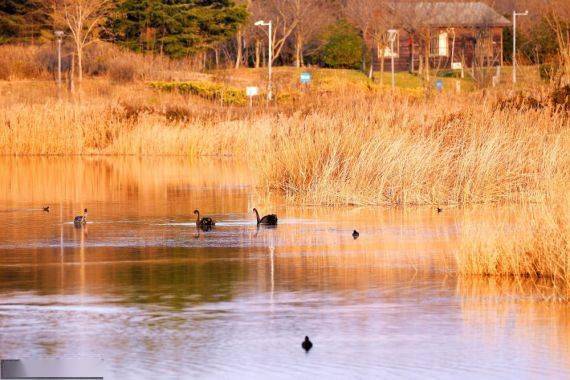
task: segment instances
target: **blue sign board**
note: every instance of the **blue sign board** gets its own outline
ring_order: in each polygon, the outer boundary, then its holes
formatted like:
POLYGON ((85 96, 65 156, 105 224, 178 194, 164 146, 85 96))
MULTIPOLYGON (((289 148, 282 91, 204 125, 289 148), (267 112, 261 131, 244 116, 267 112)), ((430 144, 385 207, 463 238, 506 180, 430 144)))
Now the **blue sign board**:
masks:
POLYGON ((310 83, 311 79, 311 74, 308 72, 304 72, 300 74, 300 81, 302 84, 306 84, 310 83))
POLYGON ((440 92, 442 92, 443 88, 443 81, 440 79, 439 78, 436 82, 436 89, 440 92))

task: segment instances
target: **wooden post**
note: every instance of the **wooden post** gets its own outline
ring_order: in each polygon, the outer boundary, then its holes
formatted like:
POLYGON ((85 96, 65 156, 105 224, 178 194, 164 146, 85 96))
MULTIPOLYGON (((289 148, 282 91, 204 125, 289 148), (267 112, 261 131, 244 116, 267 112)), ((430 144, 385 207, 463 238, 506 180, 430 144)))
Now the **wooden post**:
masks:
POLYGON ((68 71, 68 91, 72 94, 73 94, 75 89, 74 86, 74 79, 75 59, 75 53, 71 52, 71 62, 70 67, 68 71))
POLYGON ((261 44, 259 40, 256 40, 255 43, 255 61, 254 66, 255 68, 259 68, 261 59, 260 57, 261 49, 261 44))

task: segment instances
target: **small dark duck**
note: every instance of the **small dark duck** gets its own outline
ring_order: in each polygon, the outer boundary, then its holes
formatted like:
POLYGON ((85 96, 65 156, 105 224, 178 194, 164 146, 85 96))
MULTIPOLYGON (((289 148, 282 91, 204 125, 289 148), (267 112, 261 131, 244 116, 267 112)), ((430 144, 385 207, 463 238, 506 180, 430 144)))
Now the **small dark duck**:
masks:
POLYGON ((441 213, 443 210, 443 208, 437 207, 436 211, 437 209, 437 213, 441 213))
POLYGON ((43 206, 43 211, 46 212, 50 212, 50 206, 45 206, 44 208, 43 206))
POLYGON ((81 226, 85 224, 86 224, 87 220, 88 211, 86 207, 84 210, 84 214, 80 216, 76 216, 74 219, 74 225, 77 226, 81 226))
POLYGON ((313 347, 313 343, 310 341, 308 336, 305 336, 305 338, 303 342, 302 343, 302 348, 307 352, 313 347))
POLYGON ((354 230, 352 234, 353 239, 355 239, 356 240, 359 236, 359 232, 355 230, 354 230))

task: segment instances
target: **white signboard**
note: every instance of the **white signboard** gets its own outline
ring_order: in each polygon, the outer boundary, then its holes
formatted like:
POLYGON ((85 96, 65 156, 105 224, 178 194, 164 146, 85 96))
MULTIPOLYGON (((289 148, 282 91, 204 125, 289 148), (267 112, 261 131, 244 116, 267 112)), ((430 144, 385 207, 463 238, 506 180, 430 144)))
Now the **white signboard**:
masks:
POLYGON ((249 97, 251 97, 259 95, 259 88, 254 86, 250 86, 246 87, 246 95, 249 97))
POLYGON ((462 68, 462 63, 460 62, 452 62, 451 64, 451 68, 454 70, 461 70, 462 68))

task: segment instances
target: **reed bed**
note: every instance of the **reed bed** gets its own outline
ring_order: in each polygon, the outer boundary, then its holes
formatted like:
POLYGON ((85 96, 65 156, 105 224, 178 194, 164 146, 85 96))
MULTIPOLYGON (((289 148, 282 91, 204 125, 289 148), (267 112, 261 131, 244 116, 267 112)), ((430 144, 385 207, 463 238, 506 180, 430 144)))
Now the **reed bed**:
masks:
POLYGON ((511 220, 490 222, 486 224, 466 223, 463 227, 463 241, 457 260, 459 274, 548 278, 567 289, 570 282, 570 200, 570 120, 568 109, 555 102, 524 102, 505 99, 505 94, 484 94, 480 93, 423 98, 402 94, 393 96, 372 91, 334 92, 318 96, 306 95, 299 101, 268 107, 234 107, 206 101, 191 95, 157 92, 141 84, 117 86, 107 82, 96 84, 86 81, 81 98, 55 98, 53 88, 36 83, 31 91, 14 83, 0 85, 0 155, 188 155, 193 156, 230 155, 251 165, 259 188, 283 193, 293 203, 329 205, 355 204, 380 205, 424 204, 445 205, 513 201, 527 205, 511 220))
POLYGON ((242 108, 223 107, 194 97, 190 98, 176 94, 160 94, 144 85, 114 86, 106 82, 86 82, 81 98, 56 97, 53 86, 43 86, 36 84, 30 87, 10 84, 0 89, 0 126, 0 155, 91 155, 95 154, 114 155, 242 155, 246 148, 267 138, 264 116, 249 119, 254 114, 242 108))
POLYGON ((559 198, 551 203, 545 203, 521 206, 516 214, 503 220, 465 223, 462 230, 462 243, 457 256, 458 272, 462 275, 471 275, 513 277, 521 277, 549 282, 550 287, 560 290, 557 297, 567 299, 570 295, 570 196, 567 192, 560 194, 559 198))
POLYGON ((568 114, 548 108, 533 110, 498 109, 491 100, 442 98, 435 100, 421 101, 405 98, 392 102, 391 98, 375 98, 350 101, 341 100, 331 108, 315 110, 306 115, 298 115, 280 120, 280 127, 276 129, 271 148, 258 163, 266 187, 280 189, 296 201, 313 204, 458 204, 493 202, 507 200, 542 200, 549 192, 549 179, 561 175, 568 177, 570 158, 570 132, 568 114))
POLYGON ((12 107, 10 114, 0 114, 0 120, 6 127, 0 134, 0 153, 6 155, 69 155, 92 154, 125 155, 189 155, 193 156, 245 154, 245 148, 259 140, 267 140, 263 120, 248 123, 238 120, 227 120, 216 122, 205 120, 195 120, 191 122, 176 120, 168 120, 165 115, 158 115, 151 111, 142 110, 132 117, 123 107, 91 106, 71 106, 64 104, 41 105, 12 107))
POLYGON ((454 204, 495 202, 506 200, 544 200, 552 191, 549 178, 570 178, 570 130, 568 113, 550 107, 516 109, 497 105, 497 98, 477 94, 420 99, 407 95, 388 96, 372 92, 337 93, 316 97, 306 96, 302 102, 267 108, 227 107, 188 95, 159 93, 143 86, 111 86, 107 84, 80 101, 51 99, 40 102, 20 99, 16 102, 0 101, 0 155, 50 154, 173 155, 228 155, 251 161, 259 175, 259 187, 279 190, 296 203, 327 204, 454 204))

